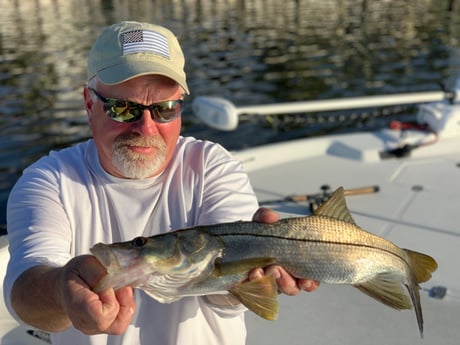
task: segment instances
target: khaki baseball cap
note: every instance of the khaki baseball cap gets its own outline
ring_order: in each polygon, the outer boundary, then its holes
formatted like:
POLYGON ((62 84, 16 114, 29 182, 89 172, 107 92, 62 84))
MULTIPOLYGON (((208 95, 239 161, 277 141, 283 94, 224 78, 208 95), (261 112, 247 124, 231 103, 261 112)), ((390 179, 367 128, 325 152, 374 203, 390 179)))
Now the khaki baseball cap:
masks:
POLYGON ((189 94, 184 68, 185 62, 184 56, 178 41, 171 31, 163 27, 154 24, 129 21, 124 21, 104 28, 89 53, 87 71, 88 81, 96 76, 105 84, 117 84, 139 76, 153 74, 165 76, 175 81, 189 94))

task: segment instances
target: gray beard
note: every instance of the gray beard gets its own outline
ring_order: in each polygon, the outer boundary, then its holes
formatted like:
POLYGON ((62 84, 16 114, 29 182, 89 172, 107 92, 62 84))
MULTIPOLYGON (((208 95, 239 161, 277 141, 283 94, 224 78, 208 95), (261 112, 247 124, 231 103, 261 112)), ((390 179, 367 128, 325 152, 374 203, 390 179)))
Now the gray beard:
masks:
POLYGON ((130 134, 116 138, 112 147, 112 163, 115 167, 124 177, 132 179, 142 179, 150 177, 154 175, 165 161, 166 157, 166 144, 162 138, 158 136, 155 136, 147 138, 136 135, 130 134), (127 146, 129 145, 136 146, 156 147, 156 151, 155 155, 149 155, 132 152, 127 146))

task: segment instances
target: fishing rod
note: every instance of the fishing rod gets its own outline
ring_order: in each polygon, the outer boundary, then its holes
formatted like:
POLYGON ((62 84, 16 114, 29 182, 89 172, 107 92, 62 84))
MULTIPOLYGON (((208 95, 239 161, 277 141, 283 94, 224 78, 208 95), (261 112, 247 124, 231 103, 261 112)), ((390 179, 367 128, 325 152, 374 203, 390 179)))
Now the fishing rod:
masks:
MULTIPOLYGON (((320 193, 306 194, 300 194, 290 195, 285 197, 281 199, 273 200, 261 201, 260 204, 266 206, 272 204, 278 204, 284 202, 292 202, 299 203, 306 202, 310 208, 311 214, 323 203, 332 195, 333 191, 329 185, 323 185, 320 187, 321 191, 320 193)), ((350 196, 372 194, 376 193, 380 191, 380 187, 377 185, 373 185, 371 186, 359 187, 344 190, 344 196, 350 196)))
POLYGON ((226 99, 218 97, 200 96, 195 98, 192 103, 192 109, 195 115, 207 125, 214 128, 226 131, 234 130, 238 126, 239 116, 243 114, 264 115, 315 112, 344 110, 410 104, 415 104, 448 100, 452 103, 457 96, 456 92, 444 91, 426 91, 424 92, 394 94, 386 95, 368 96, 337 99, 291 102, 261 105, 253 105, 241 107, 236 107, 233 103, 226 99))

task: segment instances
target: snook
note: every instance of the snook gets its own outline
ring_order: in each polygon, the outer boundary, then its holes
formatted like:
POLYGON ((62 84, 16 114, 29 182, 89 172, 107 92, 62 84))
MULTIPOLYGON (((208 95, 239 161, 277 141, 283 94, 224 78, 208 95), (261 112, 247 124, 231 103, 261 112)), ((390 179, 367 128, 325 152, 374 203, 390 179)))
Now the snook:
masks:
POLYGON ((345 202, 343 188, 339 189, 309 217, 287 218, 273 224, 250 222, 238 222, 196 227, 163 234, 148 238, 138 237, 129 242, 96 245, 90 250, 106 268, 108 273, 96 287, 95 291, 126 286, 138 287, 160 302, 169 303, 186 296, 209 294, 228 291, 254 312, 266 319, 275 319, 278 311, 276 283, 271 276, 249 282, 245 280, 251 269, 278 263, 294 276, 313 279, 326 283, 341 284, 350 284, 379 301, 398 310, 415 308, 420 333, 423 334, 423 320, 419 292, 419 283, 429 280, 437 265, 434 259, 426 255, 398 247, 392 243, 360 228, 353 220, 345 202), (410 298, 406 295, 403 286, 407 288, 410 298))

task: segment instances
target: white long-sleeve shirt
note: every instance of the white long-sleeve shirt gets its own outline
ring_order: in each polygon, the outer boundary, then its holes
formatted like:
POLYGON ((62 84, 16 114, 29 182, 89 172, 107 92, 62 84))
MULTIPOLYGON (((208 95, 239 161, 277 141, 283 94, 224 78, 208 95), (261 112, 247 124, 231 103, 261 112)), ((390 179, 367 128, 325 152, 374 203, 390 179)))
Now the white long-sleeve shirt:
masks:
MULTIPOLYGON (((140 180, 123 179, 114 177, 105 172, 100 164, 94 142, 91 140, 63 150, 52 152, 26 169, 10 194, 7 210, 7 218, 10 259, 4 284, 5 303, 14 316, 10 298, 13 283, 22 272, 36 265, 43 264, 57 266, 63 265, 74 256, 89 253, 89 249, 97 242, 109 243, 130 240, 137 236, 148 236, 186 227, 241 220, 250 220, 258 206, 247 176, 240 163, 218 144, 180 137, 173 157, 165 170, 156 177, 140 180)), ((162 344, 244 344, 246 335, 243 307, 229 308, 218 308, 206 303, 203 297, 187 297, 171 304, 160 304, 141 291, 135 291, 137 309, 132 322, 127 331, 121 336, 111 336, 105 335, 87 336, 73 328, 52 335, 53 344, 74 345, 95 344, 162 344)))

